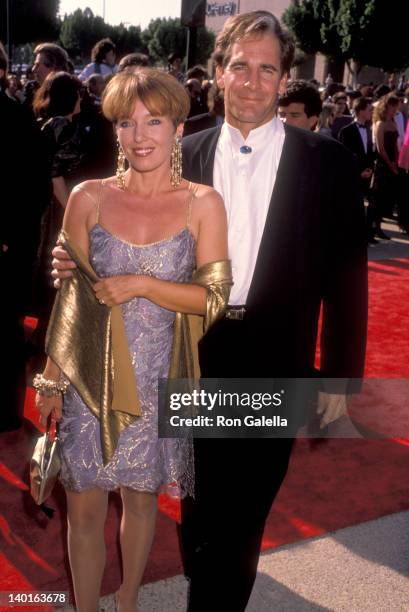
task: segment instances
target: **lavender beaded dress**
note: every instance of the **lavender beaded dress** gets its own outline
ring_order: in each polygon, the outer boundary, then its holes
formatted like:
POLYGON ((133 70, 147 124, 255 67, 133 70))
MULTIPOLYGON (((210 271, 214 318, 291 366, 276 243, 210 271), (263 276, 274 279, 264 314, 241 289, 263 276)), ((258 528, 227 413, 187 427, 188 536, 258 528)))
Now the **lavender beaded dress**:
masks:
MULTIPOLYGON (((175 313, 142 298, 135 298, 121 306, 141 403, 142 416, 122 431, 113 459, 104 467, 102 459, 99 422, 82 400, 72 384, 64 398, 63 417, 60 428, 62 468, 60 477, 63 484, 68 490, 81 491, 95 487, 107 490, 114 490, 121 486, 136 490, 155 493, 159 491, 182 497, 193 492, 194 477, 192 444, 190 440, 176 439, 157 439, 157 402, 158 378, 167 377, 171 354, 175 313)), ((134 245, 118 238, 98 223, 90 231, 90 261, 99 278, 128 274, 140 274, 151 275, 164 280, 187 283, 191 278, 195 263, 195 240, 187 227, 172 237, 162 241, 146 245, 134 245)))

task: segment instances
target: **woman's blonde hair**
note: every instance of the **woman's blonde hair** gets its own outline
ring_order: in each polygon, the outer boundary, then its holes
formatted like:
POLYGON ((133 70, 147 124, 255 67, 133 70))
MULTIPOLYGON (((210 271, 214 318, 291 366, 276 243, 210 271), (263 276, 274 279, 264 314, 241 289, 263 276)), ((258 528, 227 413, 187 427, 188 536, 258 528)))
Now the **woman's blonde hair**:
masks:
POLYGON ((183 86, 172 76, 163 71, 149 68, 144 68, 129 72, 119 73, 110 80, 103 94, 102 109, 106 118, 115 123, 120 119, 130 117, 136 102, 140 100, 152 115, 169 117, 174 124, 175 128, 187 118, 190 107, 189 97, 183 86))
POLYGON ((399 103, 399 99, 394 93, 390 93, 380 98, 379 102, 374 106, 373 119, 374 124, 379 121, 386 121, 388 107, 394 106, 398 107, 399 103))

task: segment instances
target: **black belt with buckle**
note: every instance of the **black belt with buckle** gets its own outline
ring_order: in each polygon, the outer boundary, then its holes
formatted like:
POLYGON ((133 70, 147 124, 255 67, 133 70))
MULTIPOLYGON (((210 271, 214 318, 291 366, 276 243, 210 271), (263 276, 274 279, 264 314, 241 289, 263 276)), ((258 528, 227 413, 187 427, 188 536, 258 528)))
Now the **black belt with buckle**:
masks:
POLYGON ((246 308, 245 306, 237 305, 228 305, 225 314, 225 318, 233 320, 243 320, 246 313, 246 308))

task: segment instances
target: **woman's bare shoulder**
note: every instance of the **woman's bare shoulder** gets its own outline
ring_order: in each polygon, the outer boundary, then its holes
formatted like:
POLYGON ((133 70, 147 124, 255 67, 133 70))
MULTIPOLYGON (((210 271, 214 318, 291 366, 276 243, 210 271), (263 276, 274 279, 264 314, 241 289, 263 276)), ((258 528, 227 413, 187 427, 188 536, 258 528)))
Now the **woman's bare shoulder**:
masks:
POLYGON ((73 188, 72 193, 80 197, 89 198, 96 200, 100 192, 102 184, 106 182, 99 179, 94 179, 92 180, 87 180, 80 183, 73 188))
POLYGON ((224 203, 222 198, 218 192, 213 188, 209 186, 201 184, 194 184, 195 194, 195 198, 197 202, 197 206, 201 208, 214 209, 224 208, 224 203))

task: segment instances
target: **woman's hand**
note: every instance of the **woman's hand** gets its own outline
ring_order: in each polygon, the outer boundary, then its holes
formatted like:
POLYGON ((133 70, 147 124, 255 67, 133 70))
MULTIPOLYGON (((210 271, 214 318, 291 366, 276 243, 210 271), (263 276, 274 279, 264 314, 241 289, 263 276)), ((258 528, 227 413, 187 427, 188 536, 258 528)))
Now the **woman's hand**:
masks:
POLYGON ((63 403, 62 394, 55 396, 48 397, 44 395, 40 395, 37 391, 35 398, 35 402, 36 406, 40 413, 40 417, 39 420, 42 425, 46 426, 49 415, 52 414, 52 418, 56 421, 60 421, 62 417, 62 407, 63 403))
POLYGON ((122 304, 136 297, 145 297, 147 285, 151 279, 149 277, 141 275, 123 275, 107 278, 98 282, 93 287, 96 297, 100 303, 110 307, 122 304))

